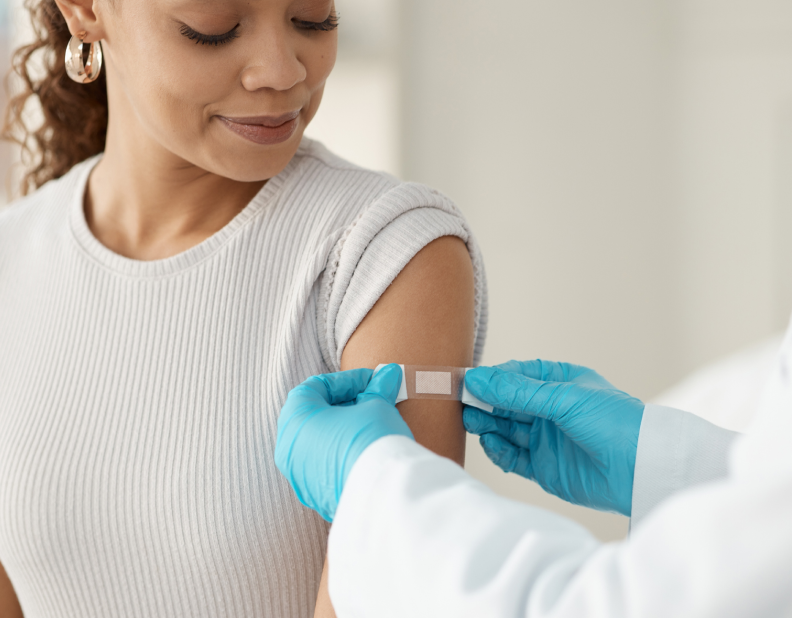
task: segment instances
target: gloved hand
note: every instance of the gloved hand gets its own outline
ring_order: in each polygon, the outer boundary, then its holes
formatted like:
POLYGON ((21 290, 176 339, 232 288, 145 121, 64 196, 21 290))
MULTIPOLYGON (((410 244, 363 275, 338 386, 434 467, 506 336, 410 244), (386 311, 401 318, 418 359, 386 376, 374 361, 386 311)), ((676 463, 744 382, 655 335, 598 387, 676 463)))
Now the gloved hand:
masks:
POLYGON ((464 425, 469 432, 481 435, 480 441, 488 457, 505 472, 513 472, 535 481, 548 492, 569 502, 601 510, 630 516, 637 445, 644 407, 641 401, 617 389, 593 370, 570 364, 537 360, 524 362, 513 361, 494 367, 481 367, 468 372, 465 383, 472 394, 496 408, 489 414, 471 406, 464 409, 464 425))
POLYGON ((401 384, 402 372, 398 365, 391 364, 383 368, 372 378, 373 370, 359 369, 311 377, 290 392, 279 416, 275 460, 276 465, 293 487, 298 498, 304 505, 317 511, 325 520, 332 522, 343 488, 350 471, 360 455, 371 443, 384 436, 396 434, 414 438, 411 432, 394 405, 401 384))

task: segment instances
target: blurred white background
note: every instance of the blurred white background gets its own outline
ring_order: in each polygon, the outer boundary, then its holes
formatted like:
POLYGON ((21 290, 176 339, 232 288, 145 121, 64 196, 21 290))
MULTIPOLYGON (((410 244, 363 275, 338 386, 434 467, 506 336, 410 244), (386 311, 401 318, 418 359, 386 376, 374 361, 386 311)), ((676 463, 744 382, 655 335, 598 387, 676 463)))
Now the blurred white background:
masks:
MULTIPOLYGON (((495 363, 514 358, 562 359, 593 366, 618 386, 639 397, 684 406, 724 426, 740 430, 747 423, 769 359, 792 308, 792 68, 792 1, 778 0, 336 0, 341 16, 339 59, 319 114, 308 133, 354 162, 434 186, 451 196, 469 219, 485 254, 490 286, 490 331, 484 362, 495 363), (746 347, 750 348, 659 396, 696 369, 746 347)), ((617 539, 626 533, 627 519, 560 504, 528 481, 502 473, 487 461, 476 440, 469 440, 468 470, 499 492, 571 515, 603 539, 617 539)))

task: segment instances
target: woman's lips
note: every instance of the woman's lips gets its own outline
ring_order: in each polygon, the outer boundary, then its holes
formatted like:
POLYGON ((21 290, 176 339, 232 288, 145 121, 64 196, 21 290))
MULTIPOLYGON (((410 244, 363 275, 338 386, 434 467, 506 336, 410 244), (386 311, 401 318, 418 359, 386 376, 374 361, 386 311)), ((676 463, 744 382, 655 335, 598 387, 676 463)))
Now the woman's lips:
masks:
POLYGON ((271 145, 281 143, 289 139, 294 133, 298 125, 300 109, 280 116, 232 117, 218 116, 222 123, 229 129, 239 135, 257 144, 271 145))

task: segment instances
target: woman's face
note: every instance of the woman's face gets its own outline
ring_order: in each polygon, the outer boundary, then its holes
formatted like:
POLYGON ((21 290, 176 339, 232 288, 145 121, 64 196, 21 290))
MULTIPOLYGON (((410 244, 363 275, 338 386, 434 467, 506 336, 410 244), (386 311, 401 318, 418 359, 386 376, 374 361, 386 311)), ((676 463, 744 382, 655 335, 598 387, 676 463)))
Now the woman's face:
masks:
POLYGON ((102 26, 110 108, 110 131, 144 131, 146 136, 183 160, 215 174, 245 182, 265 180, 279 174, 295 154, 304 131, 318 109, 326 80, 334 65, 337 47, 336 16, 333 0, 114 0, 95 4, 98 24, 102 26))

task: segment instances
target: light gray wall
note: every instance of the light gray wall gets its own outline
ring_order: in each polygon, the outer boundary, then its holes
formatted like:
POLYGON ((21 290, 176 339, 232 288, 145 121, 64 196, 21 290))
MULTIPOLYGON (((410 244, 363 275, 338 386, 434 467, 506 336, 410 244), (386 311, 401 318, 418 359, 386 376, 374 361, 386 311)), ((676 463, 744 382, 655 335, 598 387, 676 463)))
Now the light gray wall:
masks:
POLYGON ((670 174, 669 41, 665 32, 670 12, 663 3, 619 2, 417 0, 406 4, 405 26, 409 42, 405 47, 404 176, 428 183, 451 195, 469 218, 485 254, 490 284, 491 322, 486 361, 499 361, 518 356, 568 359, 595 366, 615 381, 645 396, 682 375, 670 362, 678 346, 680 320, 677 248, 669 241, 677 221, 667 180, 670 174))
MULTIPOLYGON (((402 0, 402 169, 406 178, 431 184, 454 198, 471 222, 484 252, 490 281, 491 324, 485 362, 499 362, 513 357, 562 359, 593 366, 613 382, 639 397, 649 398, 701 364, 784 327, 792 303, 789 202, 792 191, 786 172, 792 159, 792 2, 756 0, 402 0)), ((468 469, 500 492, 572 514, 606 540, 625 534, 626 520, 556 504, 529 483, 496 471, 473 441, 469 444, 468 469)))
POLYGON ((789 180, 792 161, 792 3, 783 0, 701 1, 678 1, 676 23, 678 60, 675 78, 675 141, 674 160, 679 212, 674 239, 685 267, 679 276, 682 287, 679 302, 684 316, 683 347, 679 352, 686 370, 786 326, 792 306, 792 256, 790 243, 792 186, 789 180))

